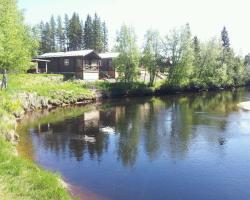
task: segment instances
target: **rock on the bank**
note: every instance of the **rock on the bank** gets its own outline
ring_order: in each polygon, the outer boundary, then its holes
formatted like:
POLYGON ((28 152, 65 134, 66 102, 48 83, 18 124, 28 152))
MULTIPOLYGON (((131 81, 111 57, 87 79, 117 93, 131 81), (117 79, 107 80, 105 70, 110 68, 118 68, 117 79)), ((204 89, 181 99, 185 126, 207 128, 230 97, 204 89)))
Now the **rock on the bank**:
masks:
POLYGON ((40 96, 35 93, 20 93, 17 95, 19 100, 20 100, 23 107, 25 111, 30 111, 42 108, 47 108, 48 106, 48 99, 45 97, 40 96))
POLYGON ((17 132, 13 131, 15 130, 11 130, 5 134, 5 136, 6 140, 12 143, 13 144, 17 144, 19 140, 19 135, 15 133, 17 132))

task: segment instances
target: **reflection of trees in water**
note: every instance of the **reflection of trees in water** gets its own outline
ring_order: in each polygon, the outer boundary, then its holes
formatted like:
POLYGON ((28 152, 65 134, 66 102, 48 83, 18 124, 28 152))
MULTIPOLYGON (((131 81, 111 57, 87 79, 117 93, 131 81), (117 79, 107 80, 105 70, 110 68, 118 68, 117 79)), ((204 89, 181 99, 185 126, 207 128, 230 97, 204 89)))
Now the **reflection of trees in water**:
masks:
POLYGON ((138 107, 138 104, 127 104, 127 105, 121 108, 120 110, 119 117, 116 122, 116 130, 120 133, 120 137, 117 146, 118 158, 122 160, 122 163, 126 166, 130 166, 134 164, 135 163, 138 151, 139 138, 140 130, 139 131, 140 125, 140 115, 138 107))
MULTIPOLYGON (((92 123, 84 120, 84 115, 79 118, 65 121, 62 123, 41 126, 40 130, 33 131, 33 133, 35 140, 42 143, 43 148, 54 152, 58 155, 60 154, 64 155, 68 153, 70 157, 76 157, 77 160, 82 160, 85 152, 87 151, 91 159, 98 158, 102 156, 103 151, 107 149, 108 138, 106 136, 99 133, 99 123, 92 123), (96 142, 94 143, 86 142, 84 139, 84 135, 86 132, 90 135, 96 137, 96 142)), ((100 119, 92 119, 95 121, 100 119)))
POLYGON ((173 156, 185 156, 196 137, 200 136, 204 137, 206 141, 222 146, 227 142, 227 135, 219 133, 224 133, 228 122, 228 115, 232 112, 237 110, 237 103, 241 101, 245 94, 243 90, 238 90, 234 92, 230 91, 215 93, 205 93, 181 95, 163 97, 147 99, 128 99, 119 102, 99 111, 95 111, 83 114, 82 116, 59 123, 42 125, 32 132, 36 141, 46 149, 56 153, 65 155, 69 152, 70 157, 76 157, 77 160, 82 160, 87 155, 92 159, 100 159, 103 153, 108 150, 110 140, 108 135, 99 132, 100 128, 109 126, 114 127, 117 133, 117 142, 115 146, 118 158, 124 166, 133 166, 136 162, 140 148, 143 148, 150 160, 154 160, 157 156, 164 152, 173 156), (82 137, 85 134, 96 137, 96 143, 85 142, 82 137), (209 134, 212 130, 213 134, 209 134))

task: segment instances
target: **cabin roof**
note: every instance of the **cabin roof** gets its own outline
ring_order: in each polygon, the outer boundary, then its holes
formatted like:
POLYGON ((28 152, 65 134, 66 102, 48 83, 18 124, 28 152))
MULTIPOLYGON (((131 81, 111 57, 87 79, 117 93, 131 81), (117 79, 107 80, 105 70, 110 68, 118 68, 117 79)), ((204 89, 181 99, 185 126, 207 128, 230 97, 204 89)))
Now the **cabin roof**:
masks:
POLYGON ((46 53, 39 56, 37 57, 40 58, 50 58, 65 57, 79 57, 77 56, 81 57, 80 56, 84 57, 95 51, 93 50, 82 50, 78 51, 74 51, 62 52, 46 53))
POLYGON ((98 55, 103 59, 108 58, 117 58, 119 55, 119 53, 114 53, 109 52, 105 53, 102 53, 98 55))
POLYGON ((50 62, 50 60, 40 59, 35 59, 37 58, 33 59, 32 58, 32 62, 50 62))

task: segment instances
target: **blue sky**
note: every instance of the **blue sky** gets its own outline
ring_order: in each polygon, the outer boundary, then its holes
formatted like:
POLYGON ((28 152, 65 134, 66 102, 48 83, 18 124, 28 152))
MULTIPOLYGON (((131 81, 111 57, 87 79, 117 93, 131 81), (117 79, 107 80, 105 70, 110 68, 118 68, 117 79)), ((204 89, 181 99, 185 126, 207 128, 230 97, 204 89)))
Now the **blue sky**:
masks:
POLYGON ((250 52, 250 28, 248 20, 250 17, 249 9, 250 5, 250 0, 19 0, 19 7, 24 10, 26 23, 33 24, 39 23, 42 20, 47 21, 52 14, 57 15, 71 14, 75 11, 84 19, 88 13, 93 14, 96 12, 100 15, 102 19, 106 21, 109 29, 111 42, 112 44, 116 34, 116 32, 123 23, 132 25, 135 27, 138 37, 139 44, 142 44, 144 34, 147 29, 151 28, 159 30, 162 36, 166 35, 170 29, 180 26, 188 22, 190 23, 193 35, 196 35, 203 40, 207 40, 212 37, 216 36, 219 37, 221 29, 225 25, 228 29, 231 42, 237 53, 244 54, 250 52))

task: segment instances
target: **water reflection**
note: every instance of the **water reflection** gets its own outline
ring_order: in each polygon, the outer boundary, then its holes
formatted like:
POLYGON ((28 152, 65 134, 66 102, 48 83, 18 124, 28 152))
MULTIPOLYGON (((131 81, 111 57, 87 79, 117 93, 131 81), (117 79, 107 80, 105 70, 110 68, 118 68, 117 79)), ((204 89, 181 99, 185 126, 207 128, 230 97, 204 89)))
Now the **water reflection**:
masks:
MULTIPOLYGON (((22 141, 18 148, 44 166, 59 171, 75 184, 87 186, 99 193, 107 196, 112 199, 127 199, 139 195, 134 191, 130 191, 131 181, 123 182, 123 186, 128 193, 121 195, 116 188, 120 184, 122 173, 129 176, 125 178, 133 180, 133 184, 136 184, 136 178, 142 178, 140 173, 136 168, 152 171, 151 180, 157 185, 153 180, 168 182, 165 178, 159 177, 155 180, 155 176, 162 170, 162 164, 157 167, 150 163, 154 162, 159 163, 170 161, 174 163, 183 160, 191 162, 187 166, 191 173, 190 166, 203 163, 204 155, 208 158, 212 154, 223 159, 227 157, 225 147, 231 139, 247 132, 250 127, 248 124, 249 114, 238 111, 237 103, 249 99, 249 92, 244 89, 233 91, 181 95, 161 97, 115 100, 98 107, 92 107, 89 111, 79 112, 79 107, 58 110, 50 114, 33 117, 29 115, 28 122, 24 121, 19 128, 22 133, 22 141), (66 112, 71 117, 64 117, 60 120, 55 120, 49 115, 58 116, 64 116, 66 112), (107 134, 101 130, 106 127, 114 130, 115 134, 107 134), (136 170, 132 173, 124 169, 136 170), (105 185, 100 179, 102 178, 106 180, 105 185), (105 174, 100 174, 100 170, 104 170, 105 174), (73 171, 79 169, 78 173, 73 171), (85 138, 95 138, 91 140, 85 138)), ((136 199, 152 199, 150 195, 154 196, 156 192, 148 191, 144 185, 137 188, 149 196, 140 196, 136 199)), ((174 189, 171 199, 177 199, 178 190, 174 189)), ((175 164, 168 164, 169 168, 175 170, 175 164)), ((158 185, 160 192, 164 193, 164 188, 158 185)), ((172 178, 168 171, 168 177, 172 178)))
MULTIPOLYGON (((192 94, 180 96, 173 96, 154 98, 129 99, 119 102, 113 102, 104 106, 100 109, 94 108, 87 112, 84 112, 79 116, 64 120, 63 122, 53 123, 53 119, 49 119, 46 123, 41 124, 35 117, 35 125, 31 127, 23 121, 22 132, 28 132, 32 134, 33 140, 38 141, 46 150, 55 152, 57 155, 62 154, 66 154, 69 150, 69 156, 75 158, 79 161, 83 160, 85 153, 88 153, 91 159, 99 159, 103 153, 107 152, 109 145, 109 135, 102 132, 101 128, 106 127, 110 127, 114 129, 118 138, 116 144, 118 159, 126 166, 130 166, 135 164, 138 152, 138 146, 143 144, 149 158, 152 160, 156 159, 157 151, 164 146, 173 157, 177 154, 184 155, 188 150, 189 144, 198 134, 202 134, 220 145, 226 144, 226 139, 223 135, 219 136, 216 134, 209 135, 206 131, 213 132, 224 132, 228 121, 227 116, 232 112, 238 110, 237 103, 241 101, 244 91, 240 90, 236 92, 206 93, 201 93, 197 95, 192 94), (84 139, 85 135, 89 137, 95 137, 95 142, 89 142, 84 139)), ((77 108, 68 108, 66 112, 72 112, 72 109, 79 109, 77 108)), ((28 136, 29 141, 24 144, 33 144, 28 136)), ((58 116, 61 110, 58 110, 58 116)), ((31 146, 26 148, 33 148, 31 146)))

